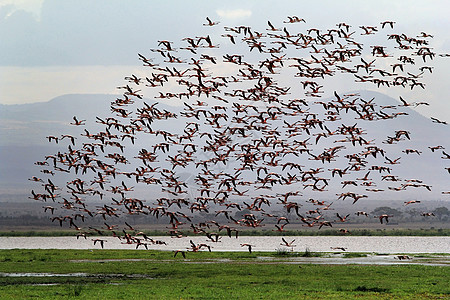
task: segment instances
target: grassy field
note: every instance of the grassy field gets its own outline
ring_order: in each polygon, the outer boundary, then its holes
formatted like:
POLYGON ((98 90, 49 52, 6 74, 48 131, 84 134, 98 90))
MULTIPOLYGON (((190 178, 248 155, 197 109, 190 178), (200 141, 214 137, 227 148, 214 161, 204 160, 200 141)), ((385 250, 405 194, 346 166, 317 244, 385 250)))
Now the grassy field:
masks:
MULTIPOLYGON (((351 298, 372 299, 450 299, 450 267, 410 265, 325 265, 288 263, 290 257, 286 258, 285 253, 210 252, 187 253, 187 260, 181 256, 173 257, 173 252, 124 250, 0 250, 0 273, 34 273, 29 276, 17 276, 13 277, 0 274, 0 299, 23 299, 40 297, 44 299, 67 298, 94 299, 299 299, 347 299, 351 298), (37 273, 52 273, 56 276, 43 276, 37 273)), ((296 256, 314 256, 314 253, 297 253, 296 256)))

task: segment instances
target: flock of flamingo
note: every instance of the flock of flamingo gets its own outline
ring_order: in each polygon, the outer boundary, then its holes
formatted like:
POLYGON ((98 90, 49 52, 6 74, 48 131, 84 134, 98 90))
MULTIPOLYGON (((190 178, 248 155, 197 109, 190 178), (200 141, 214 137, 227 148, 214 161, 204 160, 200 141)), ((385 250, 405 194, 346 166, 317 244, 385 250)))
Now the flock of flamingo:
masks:
MULTIPOLYGON (((291 15, 279 25, 267 22, 267 27, 259 31, 246 26, 218 28, 219 22, 208 19, 203 26, 212 27, 210 35, 183 38, 178 44, 162 39, 152 51, 154 58, 138 53, 145 75, 133 74, 124 78, 126 83, 118 88, 124 93, 110 104, 110 117, 94 120, 104 129, 95 133, 87 127, 87 121, 74 116, 71 125, 81 129, 79 136, 66 134, 47 137, 50 143, 57 143, 61 150, 37 163, 45 177, 28 179, 39 184, 41 192, 31 191, 31 199, 46 202, 44 209, 52 214, 51 221, 76 229, 78 238, 92 236, 93 243, 104 247, 105 239, 97 236, 110 232, 124 243, 145 247, 166 244, 149 236, 123 220, 122 216, 139 215, 167 220, 170 235, 175 238, 183 236, 181 232, 190 230, 193 234, 205 236, 205 243, 196 244, 191 240, 186 249, 176 251, 174 255, 211 249, 212 244, 236 237, 242 228, 257 228, 273 223, 274 230, 282 232, 297 220, 307 227, 324 227, 343 226, 349 218, 368 218, 369 213, 357 210, 354 215, 329 212, 334 201, 324 201, 322 194, 339 201, 351 200, 353 204, 385 190, 378 183, 390 183, 388 190, 401 192, 410 189, 431 190, 432 186, 419 179, 401 178, 394 174, 400 158, 389 158, 389 147, 410 140, 415 133, 397 127, 383 140, 371 139, 363 126, 370 123, 408 117, 403 109, 429 104, 425 102, 410 102, 401 97, 398 105, 380 105, 375 98, 365 99, 358 93, 333 91, 332 97, 324 98, 326 82, 340 76, 377 87, 415 89, 425 88, 422 78, 434 70, 430 64, 436 56, 445 57, 449 54, 438 54, 429 46, 432 36, 424 32, 414 36, 394 32, 395 22, 385 21, 376 26, 355 27, 341 22, 331 29, 308 28, 306 20, 291 15), (361 42, 366 36, 384 40, 385 46, 380 44, 367 46, 361 42), (83 226, 85 220, 103 217, 101 226, 83 226), (343 193, 326 193, 333 181, 343 193), (317 193, 317 199, 303 197, 305 190, 317 193), (268 212, 271 205, 281 206, 280 213, 268 212), (145 191, 145 197, 137 197, 138 185, 145 191), (144 96, 144 89, 151 95, 144 96)), ((424 151, 432 151, 443 164, 450 156, 442 145, 430 145, 428 149, 402 149, 405 156, 419 156, 424 151)), ((375 216, 382 224, 395 216, 383 214, 375 216)), ((294 241, 282 239, 280 246, 294 248, 294 241)), ((432 118, 436 126, 447 126, 445 121, 432 118)), ((423 212, 423 217, 434 217, 433 213, 423 212)), ((242 243, 251 253, 253 245, 242 243)), ((409 206, 418 200, 404 202, 409 206)), ((345 235, 348 229, 339 229, 345 235)))

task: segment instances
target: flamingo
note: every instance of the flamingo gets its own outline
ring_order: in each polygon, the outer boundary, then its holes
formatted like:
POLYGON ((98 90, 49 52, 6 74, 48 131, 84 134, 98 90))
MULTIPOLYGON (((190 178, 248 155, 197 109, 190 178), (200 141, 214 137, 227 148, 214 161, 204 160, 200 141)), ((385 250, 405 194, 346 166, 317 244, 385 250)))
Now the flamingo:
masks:
POLYGON ((100 243, 102 250, 104 247, 104 243, 107 242, 106 240, 102 239, 92 239, 93 243, 94 241, 94 246, 97 242, 100 243))
POLYGON ((174 253, 174 257, 176 257, 178 253, 182 253, 181 254, 183 257, 184 258, 186 259, 186 251, 180 250, 176 250, 174 253))
POLYGON ((293 245, 293 244, 295 240, 295 239, 290 242, 287 242, 282 236, 282 242, 284 242, 279 244, 281 245, 293 248, 294 247, 297 245, 293 245))
POLYGON ((253 245, 246 243, 240 244, 241 247, 247 247, 250 254, 252 253, 252 247, 254 247, 253 245))

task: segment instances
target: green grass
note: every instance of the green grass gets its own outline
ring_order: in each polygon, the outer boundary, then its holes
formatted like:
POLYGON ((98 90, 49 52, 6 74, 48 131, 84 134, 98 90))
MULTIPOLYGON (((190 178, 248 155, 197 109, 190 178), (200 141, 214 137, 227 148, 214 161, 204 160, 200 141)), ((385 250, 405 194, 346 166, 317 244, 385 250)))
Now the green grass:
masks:
POLYGON ((349 252, 343 254, 343 258, 354 258, 363 257, 367 257, 367 254, 365 253, 349 252))
MULTIPOLYGON (((44 299, 67 298, 92 299, 337 299, 359 298, 364 299, 450 299, 450 268, 414 265, 383 266, 379 265, 337 265, 287 264, 258 259, 262 256, 288 260, 291 253, 284 259, 276 256, 275 252, 257 252, 252 254, 244 252, 211 252, 187 253, 187 260, 180 257, 173 258, 173 252, 163 251, 111 250, 0 250, 0 273, 18 272, 67 274, 72 273, 88 273, 87 277, 72 276, 40 277, 0 277, 0 299, 19 299, 40 298, 44 299)), ((301 256, 305 253, 296 253, 301 256)))

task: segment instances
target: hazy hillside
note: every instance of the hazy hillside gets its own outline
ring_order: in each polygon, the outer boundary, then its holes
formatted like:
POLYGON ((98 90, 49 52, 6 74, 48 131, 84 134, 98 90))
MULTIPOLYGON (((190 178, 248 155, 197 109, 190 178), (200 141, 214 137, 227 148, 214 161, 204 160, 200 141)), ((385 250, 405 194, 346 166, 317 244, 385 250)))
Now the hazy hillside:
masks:
MULTIPOLYGON (((27 179, 34 175, 38 175, 38 168, 32 164, 36 161, 42 160, 45 155, 56 153, 56 145, 48 143, 45 137, 49 135, 74 134, 79 134, 81 129, 70 125, 73 115, 80 119, 86 119, 87 128, 92 132, 104 129, 95 122, 96 115, 102 118, 110 116, 109 102, 115 99, 116 95, 63 95, 48 102, 19 105, 0 105, 0 158, 2 162, 0 174, 0 194, 8 194, 27 193, 33 187, 27 179)), ((410 193, 388 193, 389 197, 415 197, 433 200, 450 200, 448 195, 442 195, 441 191, 450 190, 449 177, 444 168, 450 165, 440 158, 440 152, 432 153, 427 146, 442 145, 450 150, 449 126, 435 124, 429 119, 409 108, 402 108, 409 115, 390 120, 371 122, 367 121, 355 120, 356 115, 350 113, 341 120, 335 123, 340 124, 352 125, 356 123, 367 130, 367 139, 375 138, 378 146, 387 150, 391 159, 395 159, 401 156, 401 167, 395 166, 396 174, 408 178, 414 178, 419 177, 433 186, 433 191, 429 192, 423 189, 417 190, 410 193), (406 130, 411 132, 411 141, 406 140, 396 145, 387 145, 380 143, 388 136, 393 136, 396 130, 406 130), (420 156, 416 155, 406 155, 400 151, 408 148, 417 149, 423 152, 420 156)), ((361 97, 368 100, 374 97, 378 106, 387 105, 398 105, 398 101, 380 93, 363 91, 361 97)), ((183 125, 183 120, 177 120, 169 124, 175 128, 183 125)), ((180 107, 169 107, 162 104, 158 107, 180 111, 180 107)), ((374 199, 386 197, 386 192, 382 195, 373 195, 374 199)), ((322 196, 329 197, 334 194, 333 191, 322 196)), ((152 144, 150 140, 145 140, 146 145, 152 144)), ((138 148, 143 145, 138 142, 136 146, 138 148)), ((187 170, 186 178, 191 176, 187 170)), ((337 145, 330 142, 330 147, 337 145)), ((322 147, 327 146, 325 141, 322 147)), ((151 104, 151 100, 145 101, 151 104)))
POLYGON ((17 105, 0 105, 0 146, 24 146, 47 145, 48 143, 44 136, 52 135, 73 130, 69 124, 75 115, 81 119, 89 119, 93 123, 95 120, 95 116, 104 116, 109 114, 109 102, 115 99, 115 95, 64 95, 55 98, 47 102, 17 105))

